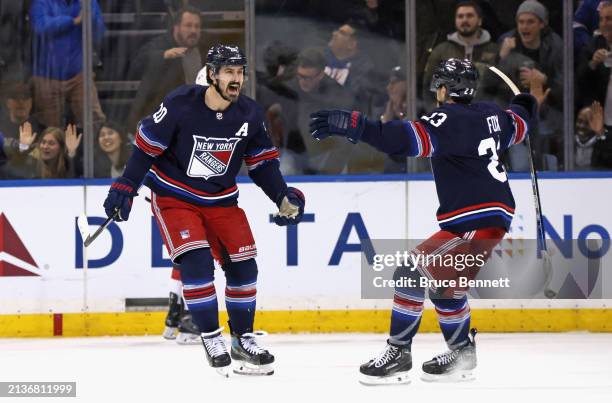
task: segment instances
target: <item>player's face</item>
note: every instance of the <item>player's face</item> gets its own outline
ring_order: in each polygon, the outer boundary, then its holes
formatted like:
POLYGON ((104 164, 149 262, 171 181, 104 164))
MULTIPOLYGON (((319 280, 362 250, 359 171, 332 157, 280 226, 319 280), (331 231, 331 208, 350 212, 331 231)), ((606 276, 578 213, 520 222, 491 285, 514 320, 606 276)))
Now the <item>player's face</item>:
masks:
POLYGON ((608 42, 608 43, 612 43, 612 6, 608 5, 602 7, 600 11, 599 26, 601 33, 608 42))
POLYGON ((102 151, 108 154, 116 151, 120 149, 122 141, 119 133, 113 129, 108 127, 102 127, 100 131, 98 139, 99 145, 102 151))
POLYGON ((50 161, 58 158, 61 148, 60 144, 52 133, 47 133, 42 139, 39 146, 40 150, 40 157, 42 161, 50 161))
POLYGON ((191 48, 197 47, 200 37, 201 24, 199 16, 186 12, 183 15, 180 23, 174 27, 175 39, 180 46, 191 48))
POLYGON ((521 13, 517 18, 517 29, 521 40, 524 45, 537 44, 540 40, 540 34, 545 25, 535 14, 529 13, 521 13))
POLYGON ((214 84, 217 91, 224 99, 231 102, 235 102, 238 100, 244 80, 244 66, 223 66, 215 77, 214 80, 214 84))
POLYGON ((455 25, 457 30, 460 35, 465 36, 470 36, 477 32, 481 25, 481 20, 476 11, 473 7, 467 6, 463 6, 458 8, 455 17, 455 25))

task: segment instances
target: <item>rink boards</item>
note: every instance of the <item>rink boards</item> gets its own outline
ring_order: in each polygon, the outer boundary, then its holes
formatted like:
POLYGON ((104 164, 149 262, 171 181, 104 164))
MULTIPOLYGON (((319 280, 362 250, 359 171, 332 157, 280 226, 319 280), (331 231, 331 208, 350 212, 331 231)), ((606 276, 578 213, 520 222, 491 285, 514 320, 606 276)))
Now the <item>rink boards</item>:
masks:
MULTIPOLYGON (((167 297, 170 264, 147 202, 148 189, 142 188, 127 223, 114 224, 89 248, 83 251, 75 222, 78 214, 85 210, 92 224, 99 224, 104 218, 102 204, 110 182, 105 180, 0 182, 0 336, 139 334, 160 332, 163 312, 126 312, 126 301, 167 297)), ((239 183, 240 195, 239 204, 247 213, 258 247, 258 326, 273 331, 386 331, 391 300, 362 300, 360 293, 360 238, 383 239, 424 238, 436 231, 435 212, 438 205, 433 181, 427 176, 362 176, 358 177, 292 178, 289 182, 303 191, 307 197, 306 220, 296 228, 280 228, 269 221, 276 208, 259 189, 247 179, 239 183)), ((554 235, 567 240, 594 236, 608 238, 612 227, 612 173, 545 176, 541 181, 543 210, 554 235)), ((610 300, 476 300, 472 303, 474 319, 482 331, 554 331, 575 330, 610 331, 611 313, 606 307, 610 300)), ((535 215, 528 175, 519 175, 510 181, 517 203, 513 229, 514 238, 534 239, 535 235, 535 215)), ((423 321, 423 330, 437 330, 435 316, 427 311, 423 321)), ((216 286, 222 307, 223 274, 217 270, 216 286)))

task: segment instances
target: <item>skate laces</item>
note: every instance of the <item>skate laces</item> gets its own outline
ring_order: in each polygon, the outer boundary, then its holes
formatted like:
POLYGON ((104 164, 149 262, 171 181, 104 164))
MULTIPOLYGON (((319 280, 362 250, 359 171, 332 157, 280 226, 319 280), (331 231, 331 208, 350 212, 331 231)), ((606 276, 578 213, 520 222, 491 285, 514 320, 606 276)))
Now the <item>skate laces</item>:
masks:
POLYGON ((256 338, 267 336, 267 332, 260 330, 253 332, 245 333, 239 336, 240 343, 245 350, 251 354, 255 355, 260 354, 266 353, 268 352, 256 343, 256 338))
POLYGON ((384 365, 390 361, 395 355, 399 349, 399 348, 390 344, 388 344, 385 348, 373 361, 374 367, 378 368, 384 365))
POLYGON ((206 333, 202 333, 201 336, 204 346, 211 357, 216 357, 228 353, 227 347, 224 338, 221 333, 224 327, 222 327, 212 332, 206 333))
POLYGON ((438 355, 434 357, 438 365, 446 365, 452 362, 457 358, 459 354, 459 350, 455 350, 450 350, 445 352, 445 353, 438 355))

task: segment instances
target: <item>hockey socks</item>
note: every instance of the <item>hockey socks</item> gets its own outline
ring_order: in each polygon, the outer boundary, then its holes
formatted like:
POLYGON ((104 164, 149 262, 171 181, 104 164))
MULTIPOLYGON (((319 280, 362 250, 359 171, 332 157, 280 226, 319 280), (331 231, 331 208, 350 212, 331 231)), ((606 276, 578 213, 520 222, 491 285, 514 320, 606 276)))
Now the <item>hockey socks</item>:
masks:
POLYGON ((183 293, 184 299, 192 315, 192 319, 202 333, 212 332, 219 328, 218 311, 218 305, 214 283, 214 267, 213 258, 209 248, 201 248, 188 251, 181 258, 181 275, 183 282, 183 293))
POLYGON ((226 270, 226 278, 225 301, 230 323, 232 333, 239 335, 253 332, 253 327, 256 304, 256 285, 258 272, 255 260, 252 258, 244 261, 232 262, 226 270))
POLYGON ((468 342, 468 336, 470 328, 470 309, 467 299, 465 295, 459 299, 436 298, 431 295, 431 299, 435 306, 436 311, 438 315, 439 324, 449 349, 454 350, 463 346, 468 342))
POLYGON ((390 340, 394 345, 403 346, 410 346, 412 339, 417 332, 419 327, 423 310, 424 297, 425 291, 423 287, 418 286, 420 274, 417 270, 412 271, 407 267, 398 267, 394 274, 394 280, 400 280, 402 277, 416 279, 415 287, 396 287, 395 289, 393 305, 391 317, 390 340))

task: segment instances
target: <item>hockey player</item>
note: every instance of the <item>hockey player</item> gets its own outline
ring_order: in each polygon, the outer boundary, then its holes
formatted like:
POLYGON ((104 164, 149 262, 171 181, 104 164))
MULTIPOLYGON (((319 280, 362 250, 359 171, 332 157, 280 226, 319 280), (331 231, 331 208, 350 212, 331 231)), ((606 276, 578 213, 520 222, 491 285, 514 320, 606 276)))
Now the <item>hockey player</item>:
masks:
MULTIPOLYGON (((415 121, 392 121, 384 123, 367 119, 362 113, 335 110, 317 112, 311 115, 310 134, 319 141, 331 135, 344 136, 353 143, 362 141, 391 156, 430 157, 440 205, 436 216, 441 230, 418 246, 414 252, 432 256, 436 254, 447 256, 469 253, 488 257, 493 247, 504 237, 512 220, 515 204, 503 166, 498 159, 498 151, 523 141, 530 127, 536 123, 536 100, 529 94, 520 94, 513 98, 507 111, 492 103, 472 101, 477 89, 478 72, 469 60, 449 59, 440 63, 434 72, 430 89, 436 93, 439 108, 415 121)), ((457 280, 462 276, 472 279, 477 273, 479 266, 461 271, 455 268, 440 267, 439 261, 434 258, 427 263, 422 260, 417 267, 397 267, 393 278, 414 278, 416 286, 396 287, 391 317, 390 336, 384 349, 379 355, 361 366, 361 382, 366 384, 409 383, 408 371, 412 368, 411 344, 419 326, 423 309, 425 290, 419 278, 457 280)), ((467 287, 436 287, 429 281, 429 296, 436 308, 440 326, 449 350, 423 364, 423 379, 430 381, 458 381, 472 379, 472 371, 476 366, 475 329, 470 330, 470 310, 466 295, 467 287)))
POLYGON ((201 332, 201 339, 210 365, 226 376, 232 359, 241 363, 233 372, 249 374, 272 374, 273 355, 258 345, 253 328, 256 301, 257 267, 255 260, 257 251, 251 230, 244 212, 237 205, 238 192, 236 177, 244 160, 248 168, 249 176, 280 209, 273 219, 277 225, 293 225, 299 223, 303 214, 305 202, 303 194, 297 189, 287 186, 279 170, 278 151, 272 144, 265 127, 263 111, 252 99, 240 94, 246 71, 247 59, 237 46, 216 45, 209 50, 206 61, 209 86, 187 85, 179 87, 165 97, 157 112, 141 120, 138 126, 135 149, 122 175, 111 186, 104 205, 107 216, 115 216, 117 221, 127 220, 136 191, 143 182, 152 190, 151 207, 173 263, 180 267, 183 284, 183 296, 195 323, 201 332), (214 283, 214 259, 221 263, 226 277, 225 299, 232 341, 230 358, 219 324, 217 298, 214 283))

